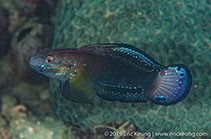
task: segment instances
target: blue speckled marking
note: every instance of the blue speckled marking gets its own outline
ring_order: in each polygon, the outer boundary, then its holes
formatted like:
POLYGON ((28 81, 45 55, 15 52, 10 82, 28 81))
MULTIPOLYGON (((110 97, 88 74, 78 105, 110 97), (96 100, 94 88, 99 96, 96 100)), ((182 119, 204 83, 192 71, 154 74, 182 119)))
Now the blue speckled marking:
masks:
POLYGON ((144 89, 140 88, 140 86, 122 85, 118 85, 107 83, 98 83, 96 86, 97 95, 107 100, 114 101, 112 100, 117 100, 127 102, 134 102, 138 101, 138 102, 142 101, 146 101, 146 96, 144 92, 144 89))
POLYGON ((121 48, 116 48, 112 49, 115 51, 119 51, 127 54, 131 56, 132 56, 137 59, 141 62, 145 62, 146 64, 151 65, 152 64, 153 65, 160 66, 156 64, 142 54, 131 49, 123 47, 119 47, 121 48), (148 62, 146 62, 147 59, 148 62), (137 56, 134 56, 135 55, 137 56))
POLYGON ((161 102, 166 102, 167 100, 168 99, 164 96, 155 96, 154 99, 161 102))

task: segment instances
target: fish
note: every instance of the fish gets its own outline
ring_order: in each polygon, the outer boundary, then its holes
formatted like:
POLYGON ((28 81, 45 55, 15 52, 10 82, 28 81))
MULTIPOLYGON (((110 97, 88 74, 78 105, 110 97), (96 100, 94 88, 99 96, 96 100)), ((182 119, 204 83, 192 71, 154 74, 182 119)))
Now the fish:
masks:
POLYGON ((125 103, 131 103, 146 102, 149 100, 153 103, 160 105, 170 105, 178 103, 186 97, 190 90, 192 83, 192 78, 191 73, 188 67, 182 64, 177 64, 166 66, 161 65, 150 56, 143 51, 129 44, 97 44, 87 45, 79 48, 57 49, 45 49, 38 52, 31 57, 29 61, 30 67, 37 72, 51 78, 58 79, 60 82, 60 90, 61 96, 70 101, 79 102, 92 103, 96 97, 109 101, 119 101, 125 103))

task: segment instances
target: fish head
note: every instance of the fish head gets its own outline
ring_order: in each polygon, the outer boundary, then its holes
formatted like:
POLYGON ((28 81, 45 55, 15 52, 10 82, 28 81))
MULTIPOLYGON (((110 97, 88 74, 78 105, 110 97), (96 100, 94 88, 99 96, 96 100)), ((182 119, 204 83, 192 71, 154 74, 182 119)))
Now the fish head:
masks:
POLYGON ((64 55, 60 54, 56 54, 53 52, 57 52, 53 49, 45 49, 38 52, 31 57, 29 63, 31 68, 37 72, 46 76, 50 78, 56 78, 62 80, 66 80, 67 78, 72 79, 70 78, 75 76, 76 69, 75 71, 74 67, 70 67, 70 64, 65 62, 66 61, 64 57, 64 55))

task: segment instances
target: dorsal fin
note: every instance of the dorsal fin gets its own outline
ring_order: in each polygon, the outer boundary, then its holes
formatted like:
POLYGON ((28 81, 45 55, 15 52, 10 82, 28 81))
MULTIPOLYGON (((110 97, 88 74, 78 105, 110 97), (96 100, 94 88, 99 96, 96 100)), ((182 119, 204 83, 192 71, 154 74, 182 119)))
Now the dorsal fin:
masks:
POLYGON ((165 67, 161 65, 157 62, 151 57, 143 51, 131 45, 125 44, 115 44, 111 43, 113 44, 95 44, 82 47, 81 50, 82 51, 90 54, 103 56, 112 60, 114 60, 124 64, 129 65, 135 68, 144 72, 151 72, 163 70, 165 67))

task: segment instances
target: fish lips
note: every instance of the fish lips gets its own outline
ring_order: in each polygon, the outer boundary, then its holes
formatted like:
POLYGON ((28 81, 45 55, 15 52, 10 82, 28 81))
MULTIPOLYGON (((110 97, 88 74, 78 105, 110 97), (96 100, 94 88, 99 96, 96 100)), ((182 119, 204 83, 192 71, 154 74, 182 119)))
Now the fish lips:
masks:
POLYGON ((43 71, 43 69, 41 67, 42 63, 41 65, 41 59, 39 58, 35 59, 37 58, 31 57, 29 63, 30 67, 37 72, 42 73, 43 71))

